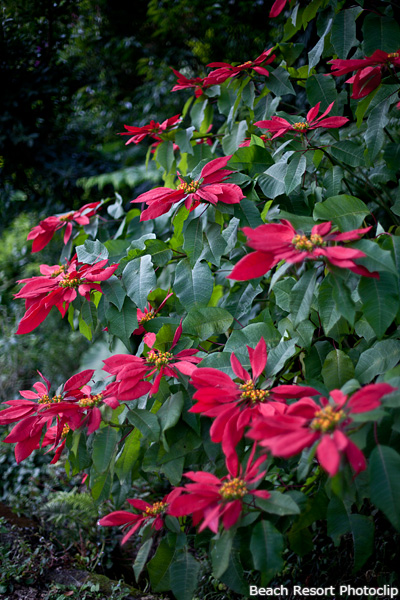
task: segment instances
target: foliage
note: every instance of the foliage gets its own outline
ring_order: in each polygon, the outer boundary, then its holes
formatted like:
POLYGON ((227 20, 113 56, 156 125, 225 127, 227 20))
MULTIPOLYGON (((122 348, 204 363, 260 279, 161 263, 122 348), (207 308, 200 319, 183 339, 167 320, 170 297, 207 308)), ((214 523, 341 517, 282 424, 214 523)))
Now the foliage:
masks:
POLYGON ((54 390, 46 376, 0 413, 0 424, 16 424, 5 441, 16 444, 16 459, 20 463, 36 449, 49 445, 57 458, 65 451, 67 474, 85 473, 95 506, 108 502, 114 510, 99 521, 102 526, 124 525, 124 541, 141 539, 133 567, 136 579, 149 578, 153 592, 170 592, 179 600, 192 600, 206 560, 211 562, 213 577, 234 594, 247 595, 250 578, 265 586, 285 576, 294 563, 315 552, 314 537, 328 536, 335 547, 352 538, 352 571, 357 575, 374 553, 374 536, 381 540, 380 522, 394 534, 400 530, 398 469, 400 463, 398 425, 399 393, 399 198, 397 153, 399 108, 400 28, 388 3, 379 2, 376 29, 367 10, 323 0, 306 4, 290 4, 275 23, 279 42, 268 52, 237 65, 211 65, 212 71, 195 82, 179 80, 194 91, 178 117, 125 127, 131 146, 150 138, 147 157, 160 171, 164 185, 139 194, 127 208, 119 195, 98 207, 98 213, 83 230, 75 221, 71 243, 63 249, 61 266, 42 267, 41 274, 27 280, 17 297, 27 299, 24 323, 39 331, 52 305, 89 340, 105 329, 111 346, 117 339, 126 349, 104 358, 103 373, 94 379, 94 369, 85 369, 54 390), (316 30, 321 38, 313 45, 304 38, 316 30))

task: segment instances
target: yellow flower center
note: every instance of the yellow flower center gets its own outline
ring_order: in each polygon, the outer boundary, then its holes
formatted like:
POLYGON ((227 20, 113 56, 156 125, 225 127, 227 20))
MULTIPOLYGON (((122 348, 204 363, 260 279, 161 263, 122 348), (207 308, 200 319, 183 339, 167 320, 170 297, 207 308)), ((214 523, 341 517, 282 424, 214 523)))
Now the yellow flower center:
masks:
POLYGON ((164 512, 165 508, 166 508, 167 504, 166 502, 163 502, 159 501, 161 502, 156 502, 151 506, 146 507, 145 512, 143 512, 143 516, 145 517, 152 516, 156 516, 164 512))
POLYGON ((65 424, 62 431, 61 438, 66 438, 70 430, 70 426, 67 424, 65 424))
POLYGON ((222 485, 219 491, 220 494, 224 500, 234 500, 243 498, 247 493, 247 488, 244 480, 239 478, 235 478, 227 482, 222 485))
POLYGON ((173 356, 173 354, 169 352, 161 352, 157 353, 154 351, 150 351, 147 355, 147 362, 153 364, 158 368, 159 368, 168 364, 173 356))
POLYGON ((180 183, 177 189, 186 192, 187 194, 194 193, 198 190, 201 184, 199 180, 194 180, 189 183, 184 182, 180 183))
POLYGON ((245 63, 238 65, 238 68, 243 67, 247 67, 251 65, 252 65, 252 61, 246 61, 245 63))
POLYGON ((330 431, 335 429, 335 427, 343 417, 345 413, 341 410, 336 410, 332 407, 328 405, 324 408, 316 412, 314 418, 311 423, 310 427, 314 430, 324 432, 330 431))
POLYGON ((269 395, 269 391, 265 390, 257 389, 256 390, 252 381, 253 380, 247 380, 245 384, 240 384, 239 387, 243 391, 240 397, 241 400, 247 400, 254 404, 260 402, 264 402, 269 395))
POLYGON ((295 122, 292 127, 296 130, 301 132, 305 131, 309 128, 309 124, 306 122, 295 122))
POLYGON ((399 57, 399 53, 397 52, 393 52, 395 53, 389 53, 388 55, 388 59, 397 58, 399 57))
POLYGON ((103 394, 96 394, 98 395, 94 395, 86 396, 79 400, 78 405, 81 407, 88 408, 92 408, 100 403, 103 398, 103 394))
POLYGON ((155 317, 155 313, 152 311, 151 311, 147 313, 139 320, 139 325, 143 324, 143 323, 147 322, 155 317))
POLYGON ((48 395, 47 394, 42 396, 41 396, 38 401, 39 404, 53 404, 62 402, 63 398, 63 396, 61 395, 54 396, 50 399, 48 395))
POLYGON ((63 288, 73 288, 77 287, 83 283, 83 280, 82 280, 78 278, 72 278, 70 279, 68 274, 66 274, 63 279, 59 282, 59 286, 63 288))
POLYGON ((51 274, 51 278, 55 278, 56 277, 65 271, 65 267, 64 265, 60 265, 58 269, 51 274))
POLYGON ((71 220, 69 219, 73 216, 74 212, 71 212, 67 214, 58 218, 60 219, 58 220, 62 221, 66 221, 71 220))
POLYGON ((316 234, 312 234, 309 239, 307 236, 298 234, 292 239, 292 243, 295 249, 299 251, 303 251, 312 252, 315 247, 321 247, 326 245, 321 235, 316 234))

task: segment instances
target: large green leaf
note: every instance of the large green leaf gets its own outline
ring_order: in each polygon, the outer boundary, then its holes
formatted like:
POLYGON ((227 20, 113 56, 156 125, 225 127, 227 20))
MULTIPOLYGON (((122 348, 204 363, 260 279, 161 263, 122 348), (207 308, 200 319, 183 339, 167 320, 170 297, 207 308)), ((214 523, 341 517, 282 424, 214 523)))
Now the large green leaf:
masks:
POLYGON ((314 291, 317 275, 316 269, 310 269, 304 273, 291 290, 290 307, 290 311, 293 316, 293 326, 295 327, 302 321, 308 318, 314 293, 314 291))
POLYGON ((331 32, 331 42, 339 59, 346 59, 351 48, 357 44, 356 33, 356 20, 358 16, 363 10, 359 7, 355 7, 338 12, 334 19, 331 32))
POLYGON ((268 521, 263 520, 256 525, 253 529, 250 544, 250 551, 251 551, 255 568, 261 572, 262 580, 263 585, 267 584, 274 576, 278 572, 282 569, 283 565, 282 553, 284 548, 284 540, 282 534, 268 521))
POLYGON ((189 259, 184 259, 177 264, 175 275, 174 291, 182 304, 186 310, 197 307, 206 307, 212 295, 213 287, 213 278, 210 269, 206 263, 202 261, 197 262, 192 270, 189 259))
POLYGON ((140 440, 142 436, 141 432, 137 429, 134 429, 124 441, 124 447, 122 452, 118 457, 115 464, 115 472, 121 484, 130 480, 130 475, 134 465, 138 458, 140 453, 140 440))
POLYGON ((377 242, 371 240, 363 239, 356 242, 352 243, 352 247, 361 250, 367 256, 357 259, 358 263, 364 266, 371 272, 377 271, 378 272, 385 271, 389 272, 398 277, 399 275, 397 268, 394 262, 390 251, 380 247, 377 242))
POLYGON ((396 366, 400 360, 400 341, 394 340, 384 340, 375 343, 373 347, 363 352, 360 356, 355 369, 355 377, 363 384, 369 383, 378 375, 386 372, 396 366))
POLYGON ((273 199, 280 195, 285 193, 286 189, 285 177, 288 169, 288 165, 286 161, 280 161, 267 169, 263 175, 258 178, 258 182, 263 192, 267 198, 273 199))
POLYGON ((116 428, 108 426, 97 431, 94 437, 92 453, 93 464, 98 473, 104 473, 108 468, 118 440, 120 435, 116 428))
POLYGON ((242 171, 247 171, 252 178, 257 174, 265 171, 266 167, 273 164, 273 160, 265 148, 257 145, 239 148, 238 148, 231 158, 228 164, 229 168, 242 171))
POLYGON ((179 554, 179 552, 176 548, 176 534, 169 534, 167 538, 162 539, 154 556, 149 562, 147 567, 153 591, 156 592, 161 592, 171 590, 170 567, 179 554))
POLYGON ((224 530, 220 537, 215 542, 211 552, 211 557, 214 576, 218 579, 220 579, 224 572, 228 569, 229 563, 235 531, 232 529, 224 530))
POLYGON ((375 50, 379 49, 388 52, 395 52, 400 46, 400 28, 396 20, 390 17, 382 16, 374 12, 367 15, 364 20, 362 29, 363 33, 363 51, 366 56, 370 56, 375 50))
POLYGON ((134 572, 136 581, 138 581, 139 577, 143 570, 146 564, 153 542, 153 538, 151 537, 146 541, 142 544, 136 556, 135 563, 134 561, 133 568, 134 572))
POLYGON ((277 67, 274 71, 270 71, 269 77, 266 82, 268 89, 276 96, 280 96, 288 94, 295 94, 295 91, 290 81, 290 74, 282 67, 277 67))
POLYGON ((150 255, 146 255, 129 262, 125 268, 122 275, 122 280, 125 286, 127 294, 140 309, 143 311, 147 303, 148 294, 156 287, 156 276, 154 272, 152 261, 150 255))
POLYGON ((358 291, 363 304, 363 312, 367 321, 373 329, 378 339, 382 338, 386 331, 393 321, 399 309, 399 297, 397 291, 397 278, 390 274, 382 272, 379 279, 363 277, 360 282, 358 287, 358 291))
POLYGON ((201 341, 206 339, 212 336, 226 332, 233 322, 233 318, 231 314, 223 308, 215 307, 206 307, 202 308, 192 308, 188 313, 182 324, 184 333, 187 333, 198 336, 201 341))
POLYGON ((117 307, 119 311, 122 309, 126 293, 121 284, 120 280, 113 274, 109 279, 103 282, 102 283, 101 287, 106 299, 117 307))
POLYGON ((329 390, 340 389, 346 382, 354 377, 354 366, 349 356, 345 354, 342 350, 332 350, 327 356, 324 362, 323 367, 321 372, 324 383, 329 390))
POLYGON ((320 110, 323 111, 333 102, 337 99, 336 83, 332 76, 326 76, 322 74, 316 74, 308 78, 306 82, 306 91, 308 100, 311 106, 315 106, 319 102, 321 102, 320 110))
POLYGON ((184 232, 184 241, 183 248, 187 255, 190 261, 191 267, 195 264, 200 256, 203 250, 203 232, 202 223, 200 218, 196 218, 191 221, 186 228, 184 232))
POLYGON ((300 509, 298 505, 288 494, 284 494, 280 492, 276 491, 271 491, 269 499, 256 498, 256 505, 264 511, 272 514, 276 514, 280 516, 300 513, 300 509))
POLYGON ((130 342, 130 337, 133 331, 138 327, 137 314, 137 309, 129 298, 125 298, 122 308, 119 312, 117 307, 113 305, 109 306, 106 313, 106 317, 108 324, 108 331, 119 338, 125 345, 129 351, 131 351, 130 342))
POLYGON ((136 408, 129 411, 127 415, 129 422, 139 429, 142 434, 144 438, 147 438, 152 441, 158 441, 160 434, 160 425, 158 419, 156 415, 144 409, 140 409, 136 408))
POLYGON ((294 158, 290 161, 285 177, 286 194, 289 195, 301 184, 303 175, 306 169, 306 164, 307 162, 305 156, 297 153, 294 158))
POLYGON ((341 231, 348 231, 360 227, 365 217, 371 213, 363 201, 353 196, 344 194, 331 197, 324 201, 316 204, 313 213, 314 219, 319 219, 325 221, 331 221, 338 226, 341 231))
POLYGON ((349 140, 344 140, 330 147, 330 151, 333 157, 347 165, 352 166, 350 167, 363 166, 365 163, 364 152, 364 148, 356 143, 349 140))
POLYGON ((389 98, 387 101, 380 104, 375 108, 373 109, 368 118, 367 123, 367 129, 365 135, 365 139, 367 146, 370 160, 372 161, 376 158, 383 146, 385 139, 385 131, 384 129, 389 120, 388 115, 390 104, 389 98))
POLYGON ((192 600, 194 592, 197 586, 197 582, 200 569, 200 564, 190 553, 186 552, 180 555, 178 559, 171 564, 170 571, 171 588, 177 600, 192 600))
POLYGON ((106 247, 98 240, 88 240, 81 246, 77 246, 76 250, 78 259, 79 262, 87 264, 94 264, 100 261, 108 258, 109 253, 106 247))
POLYGON ((400 455, 393 449, 387 446, 378 445, 372 452, 369 460, 370 490, 371 501, 383 512, 395 528, 400 532, 400 505, 399 501, 400 495, 400 455))

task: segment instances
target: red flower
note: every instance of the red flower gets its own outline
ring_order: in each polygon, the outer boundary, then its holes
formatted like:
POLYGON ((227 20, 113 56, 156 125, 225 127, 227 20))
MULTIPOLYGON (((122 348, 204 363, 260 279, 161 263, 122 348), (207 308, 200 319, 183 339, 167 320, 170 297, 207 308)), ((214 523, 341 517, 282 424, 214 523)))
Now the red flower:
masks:
POLYGON ((307 114, 306 121, 300 121, 293 124, 289 123, 286 119, 274 116, 271 120, 259 121, 255 123, 256 126, 267 129, 271 132, 275 132, 271 139, 283 136, 289 131, 293 131, 297 133, 305 134, 309 130, 316 129, 321 127, 328 128, 337 128, 347 123, 349 119, 345 117, 329 117, 325 119, 324 118, 332 109, 334 102, 332 102, 320 117, 316 118, 320 108, 320 101, 315 106, 310 109, 307 114))
POLYGON ((76 298, 78 293, 89 301, 91 290, 101 291, 101 287, 97 282, 105 281, 117 270, 118 264, 103 268, 107 264, 107 260, 100 261, 93 265, 81 265, 74 257, 67 266, 56 266, 41 265, 40 270, 43 275, 18 281, 25 284, 21 290, 16 294, 14 298, 26 298, 26 312, 21 320, 16 334, 22 334, 29 333, 44 321, 53 306, 57 307, 63 317, 67 311, 70 303, 76 298))
MULTIPOLYGON (((162 376, 178 378, 180 373, 191 376, 197 365, 203 359, 194 356, 199 350, 191 349, 183 350, 174 355, 170 351, 164 352, 153 349, 144 357, 128 355, 115 355, 103 361, 105 365, 104 370, 111 374, 116 376, 116 381, 106 386, 105 393, 122 401, 127 401, 136 399, 148 393, 153 394, 157 393, 162 376), (153 383, 147 380, 156 375, 153 383)), ((175 347, 182 333, 182 325, 180 324, 175 333, 170 350, 175 347)))
POLYGON ((275 58, 275 55, 270 56, 273 49, 272 48, 265 51, 253 61, 248 61, 242 64, 235 66, 228 63, 218 62, 211 63, 206 66, 211 67, 219 67, 211 72, 209 74, 204 81, 208 85, 212 85, 221 84, 229 78, 233 77, 245 71, 252 70, 265 76, 269 76, 269 71, 260 65, 270 64, 275 58))
POLYGON ((275 0, 275 1, 270 11, 269 16, 271 18, 277 17, 283 10, 287 2, 287 0, 275 0))
POLYGON ((257 419, 248 436, 258 441, 261 446, 267 448, 276 456, 284 458, 290 458, 317 442, 317 457, 322 467, 332 476, 338 472, 342 456, 344 454, 354 470, 357 474, 366 468, 365 459, 361 451, 345 434, 352 424, 351 414, 355 414, 373 410, 381 405, 381 398, 395 390, 390 384, 381 383, 368 385, 356 392, 350 399, 339 390, 330 391, 331 401, 321 396, 319 405, 310 398, 304 398, 288 407, 283 414, 257 419))
POLYGON ((263 371, 267 362, 267 353, 265 341, 262 337, 255 349, 247 346, 253 375, 251 379, 250 374, 242 366, 234 353, 231 354, 231 366, 240 383, 233 381, 230 376, 214 368, 200 368, 193 372, 191 383, 197 390, 193 397, 198 402, 188 411, 202 414, 215 419, 210 430, 211 441, 218 443, 222 442, 222 448, 225 455, 228 467, 232 472, 238 469, 238 459, 235 448, 243 436, 245 429, 255 417, 259 415, 260 408, 272 401, 284 402, 286 398, 300 398, 304 396, 315 395, 319 393, 315 388, 292 385, 283 385, 269 389, 256 388, 256 382, 263 371))
POLYGON ((340 59, 335 59, 330 61, 333 76, 339 76, 356 71, 355 75, 345 82, 353 84, 352 99, 359 99, 368 95, 380 84, 382 72, 390 67, 396 68, 400 66, 400 50, 392 53, 388 53, 381 50, 376 50, 370 57, 366 57, 362 59, 352 59, 348 60, 340 59))
POLYGON ((172 92, 181 90, 186 89, 194 88, 196 98, 200 97, 209 86, 205 83, 205 79, 197 77, 198 78, 186 78, 183 74, 176 70, 171 67, 172 70, 177 77, 177 81, 176 85, 172 88, 172 92))
POLYGON ((127 499, 127 502, 140 512, 134 513, 122 510, 112 512, 99 520, 98 524, 102 526, 115 526, 124 525, 123 529, 128 531, 121 540, 121 545, 125 544, 131 536, 145 524, 152 521, 151 527, 157 531, 163 527, 164 523, 163 519, 165 515, 170 514, 169 509, 169 505, 179 492, 176 488, 169 494, 164 497, 162 501, 151 504, 143 500, 137 499, 127 499))
POLYGON ((215 205, 219 202, 230 204, 238 203, 245 197, 240 189, 236 184, 224 183, 232 172, 224 169, 231 156, 227 156, 212 160, 203 167, 198 180, 187 182, 177 173, 181 182, 176 190, 170 188, 162 187, 156 188, 142 194, 131 203, 139 203, 146 202, 150 207, 143 211, 140 218, 141 221, 153 219, 168 212, 173 204, 185 199, 185 205, 188 210, 192 210, 202 202, 209 203, 215 205))
POLYGON ((28 240, 33 240, 32 249, 32 253, 42 250, 51 240, 55 232, 66 225, 66 229, 64 235, 64 245, 68 242, 72 232, 73 222, 83 226, 89 224, 91 217, 96 213, 97 207, 102 203, 98 202, 88 204, 84 205, 81 209, 61 215, 48 217, 41 222, 31 230, 27 237, 28 240))
POLYGON ((147 125, 141 127, 124 125, 126 132, 119 133, 119 135, 126 135, 131 136, 125 145, 132 143, 137 144, 139 143, 148 136, 159 141, 162 138, 158 137, 170 129, 171 129, 179 122, 181 115, 179 114, 165 120, 161 124, 153 120, 147 125))
POLYGON ((330 264, 342 268, 347 268, 358 274, 370 277, 379 278, 377 273, 371 273, 364 267, 355 263, 354 259, 361 258, 366 255, 361 250, 328 244, 339 242, 356 240, 371 229, 371 227, 349 231, 344 233, 330 233, 332 225, 330 221, 316 225, 312 229, 310 237, 297 233, 289 221, 283 219, 280 224, 265 224, 253 229, 246 227, 242 229, 248 238, 247 244, 257 251, 245 256, 236 264, 228 278, 243 281, 264 275, 281 260, 285 260, 290 263, 298 263, 307 260, 317 260, 326 259, 330 264))
POLYGON ((169 514, 178 517, 185 515, 192 514, 193 524, 196 525, 202 521, 199 531, 204 530, 207 526, 213 533, 218 533, 219 524, 221 519, 224 529, 229 529, 237 522, 242 512, 246 494, 266 499, 271 496, 267 490, 255 490, 250 488, 263 477, 266 471, 259 471, 260 464, 264 462, 266 457, 262 456, 253 462, 255 445, 250 456, 244 473, 228 470, 229 474, 221 479, 208 472, 189 472, 184 475, 195 483, 186 484, 183 488, 178 488, 182 493, 171 502, 169 514))
MULTIPOLYGON (((17 423, 5 439, 5 443, 16 443, 15 454, 18 463, 31 454, 33 450, 39 448, 44 428, 48 427, 42 445, 53 444, 52 449, 56 447, 67 434, 67 425, 74 430, 84 425, 88 425, 88 435, 100 426, 101 415, 97 406, 103 398, 101 394, 92 396, 90 387, 86 385, 93 375, 94 370, 86 370, 73 376, 65 383, 61 392, 51 397, 50 393, 51 383, 39 373, 40 377, 47 383, 37 382, 33 386, 36 391, 24 390, 19 392, 24 399, 5 401, 10 407, 0 412, 0 425, 17 423), (52 427, 54 419, 58 422, 52 427)), ((115 408, 117 404, 104 400, 115 408)), ((62 447, 56 455, 57 457, 61 453, 62 447)))

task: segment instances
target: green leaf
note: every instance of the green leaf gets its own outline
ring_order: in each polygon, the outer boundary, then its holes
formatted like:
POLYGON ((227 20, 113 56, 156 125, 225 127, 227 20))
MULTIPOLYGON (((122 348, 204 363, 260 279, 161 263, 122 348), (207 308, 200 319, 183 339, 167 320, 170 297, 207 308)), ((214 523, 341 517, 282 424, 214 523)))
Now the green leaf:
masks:
POLYGON ((379 49, 388 52, 395 52, 400 46, 400 28, 395 19, 384 16, 382 17, 375 13, 370 13, 365 17, 362 30, 363 32, 363 51, 366 56, 370 56, 375 50, 379 49))
POLYGON ((286 361, 293 356, 296 352, 296 340, 288 340, 286 341, 282 341, 268 353, 268 360, 266 368, 266 373, 269 377, 277 374, 284 366, 286 361))
POLYGON ((192 600, 194 592, 197 586, 197 582, 200 570, 200 564, 192 555, 186 552, 171 564, 170 571, 171 588, 174 595, 178 600, 192 600))
POLYGON ((327 198, 338 195, 342 189, 343 178, 344 176, 344 172, 342 168, 336 165, 335 165, 326 172, 323 180, 323 184, 326 189, 326 194, 327 198))
POLYGON ((244 120, 234 124, 230 133, 224 136, 222 140, 222 147, 226 155, 230 155, 234 153, 238 149, 239 145, 246 138, 247 122, 244 120))
POLYGON ((331 146, 330 151, 333 157, 351 167, 364 166, 365 164, 364 151, 363 147, 349 140, 344 140, 337 144, 331 146))
POLYGON ((153 592, 158 592, 169 591, 171 588, 170 573, 170 568, 178 553, 175 546, 176 542, 176 534, 171 534, 166 538, 162 539, 154 556, 149 562, 147 566, 148 571, 153 592), (171 546, 168 542, 169 538, 171 541, 171 546))
POLYGON ((329 282, 323 281, 318 290, 318 310, 324 332, 326 336, 334 336, 337 329, 337 326, 341 316, 336 307, 332 293, 332 289, 329 282))
POLYGON ((174 290, 178 298, 186 310, 197 307, 206 307, 212 295, 213 289, 213 279, 212 274, 207 264, 201 261, 197 262, 192 269, 188 259, 184 259, 178 263, 176 268, 174 286, 174 290))
POLYGON ((232 353, 228 352, 216 352, 210 354, 204 358, 199 365, 199 368, 211 367, 220 370, 234 379, 235 375, 231 367, 230 358, 232 353))
POLYGON ((205 234, 209 247, 207 251, 208 260, 218 267, 220 266, 220 261, 222 256, 225 252, 227 247, 227 243, 221 232, 221 228, 219 224, 215 223, 210 223, 207 227, 205 234))
POLYGON ((144 438, 147 438, 152 441, 158 441, 160 436, 160 425, 158 419, 156 415, 144 409, 130 409, 127 415, 129 422, 136 427, 142 434, 144 438))
POLYGON ((108 426, 97 431, 94 437, 92 455, 93 465, 98 473, 104 473, 109 468, 112 456, 115 450, 117 442, 119 438, 119 433, 116 428, 108 426))
POLYGON ((324 362, 321 374, 324 382, 328 390, 339 389, 349 380, 354 377, 354 366, 349 356, 348 356, 341 350, 337 350, 335 349, 328 354, 324 362))
POLYGON ((192 308, 183 322, 183 332, 186 333, 198 336, 201 341, 216 335, 226 332, 233 322, 233 317, 227 310, 217 307, 205 307, 203 308, 192 308))
POLYGON ((231 589, 238 594, 242 596, 246 597, 249 591, 249 587, 248 583, 244 577, 243 568, 239 558, 239 553, 234 551, 230 556, 228 569, 225 571, 221 577, 221 581, 227 585, 231 589))
POLYGON ((250 550, 252 554, 254 566, 257 570, 261 571, 263 585, 267 584, 283 567, 282 553, 284 548, 284 542, 282 534, 268 521, 260 521, 253 529, 250 544, 250 550))
POLYGON ((315 206, 313 215, 314 219, 318 219, 324 221, 331 221, 338 226, 341 231, 348 231, 354 229, 359 228, 366 216, 371 213, 363 201, 353 196, 342 194, 344 195, 334 196, 329 198, 323 202, 317 203, 315 206))
POLYGON ((317 274, 316 269, 310 269, 304 273, 292 288, 291 290, 290 307, 290 311, 293 316, 293 326, 295 327, 302 321, 308 318, 313 298, 317 274))
POLYGON ((133 567, 136 582, 138 581, 139 577, 143 570, 146 564, 153 542, 153 538, 151 537, 141 545, 136 557, 133 567))
POLYGON ((374 525, 371 518, 362 515, 354 514, 349 514, 343 502, 338 498, 333 496, 328 506, 327 519, 328 534, 333 540, 336 546, 339 545, 341 536, 345 534, 351 533, 354 545, 354 565, 353 572, 359 570, 370 556, 373 550, 374 530, 374 525))
POLYGON ((385 134, 384 129, 388 122, 389 122, 388 113, 390 105, 390 99, 380 104, 370 112, 367 122, 367 129, 365 135, 365 139, 367 146, 370 160, 372 161, 376 158, 383 146, 385 139, 385 134))
POLYGON ((146 253, 151 254, 151 259, 154 265, 158 267, 161 266, 165 266, 171 259, 173 254, 171 249, 167 245, 166 243, 159 239, 152 239, 146 242, 146 253))
POLYGON ((167 452, 170 450, 165 436, 165 432, 177 424, 182 413, 184 405, 184 398, 182 392, 177 392, 168 398, 159 409, 157 413, 157 417, 160 423, 161 433, 161 439, 164 447, 167 452))
POLYGON ((337 99, 336 83, 332 76, 326 76, 322 74, 317 74, 307 78, 306 86, 307 98, 311 106, 315 106, 319 102, 321 102, 320 110, 323 111, 333 102, 337 99))
POLYGON ((382 338, 386 331, 393 321, 399 309, 399 297, 397 291, 397 278, 388 273, 380 272, 380 279, 362 277, 358 287, 358 291, 363 304, 363 312, 367 321, 373 329, 378 339, 382 338))
POLYGON ((203 231, 201 219, 197 218, 198 219, 194 219, 189 223, 184 232, 184 240, 183 249, 186 253, 190 261, 191 267, 195 264, 199 258, 203 250, 203 231))
POLYGON ((310 73, 313 68, 318 64, 324 49, 325 37, 329 32, 331 28, 332 24, 332 19, 329 19, 326 27, 325 31, 315 46, 308 53, 308 73, 310 73))
POLYGON ((79 262, 87 264, 94 264, 100 261, 108 258, 109 254, 107 249, 101 242, 97 240, 92 241, 88 240, 81 246, 77 246, 76 251, 79 262))
POLYGON ((182 153, 188 153, 192 155, 194 154, 193 148, 190 142, 191 138, 196 127, 192 126, 184 130, 177 131, 175 137, 175 141, 179 148, 182 153))
POLYGON ((331 272, 325 280, 331 285, 333 297, 337 311, 353 326, 356 312, 355 308, 355 304, 351 296, 351 292, 344 281, 332 272, 331 272))
POLYGON ((148 294, 156 287, 156 276, 154 272, 151 257, 150 255, 147 255, 137 258, 128 263, 122 274, 122 280, 126 288, 127 294, 140 309, 143 311, 147 303, 148 294))
POLYGON ((106 313, 106 317, 108 324, 108 332, 118 337, 122 341, 129 351, 131 351, 130 341, 130 337, 133 331, 138 327, 137 314, 137 309, 129 298, 125 298, 121 311, 119 311, 117 307, 113 305, 109 306, 106 313))
POLYGON ((142 436, 141 432, 137 429, 134 429, 125 440, 123 450, 116 461, 115 466, 115 472, 121 484, 128 480, 129 483, 131 473, 140 453, 140 440, 142 436))
POLYGON ((290 81, 290 75, 287 70, 282 67, 277 67, 274 71, 270 71, 269 77, 266 82, 268 89, 276 96, 280 96, 288 94, 295 94, 295 91, 290 81))
POLYGON ((234 352, 246 369, 250 367, 250 362, 246 345, 255 348, 262 337, 266 340, 267 346, 271 338, 271 332, 274 336, 274 340, 276 341, 276 329, 272 326, 272 333, 271 331, 271 326, 266 323, 252 323, 241 329, 234 330, 225 345, 225 353, 230 353, 234 352))
MULTIPOLYGON (((233 292, 226 296, 221 306, 227 310, 235 319, 239 320, 244 315, 248 315, 255 297, 263 291, 260 285, 258 285, 254 288, 252 284, 248 283, 247 285, 243 284, 237 291, 233 292)), ((234 326, 240 326, 235 323, 234 326)))
POLYGON ((289 163, 285 178, 286 194, 289 195, 300 185, 302 181, 302 177, 306 169, 306 164, 307 162, 305 156, 297 152, 293 159, 289 163))
POLYGON ((393 449, 386 446, 378 445, 371 453, 369 464, 370 484, 370 495, 372 503, 384 513, 395 529, 400 530, 400 505, 399 501, 400 493, 400 479, 399 475, 400 469, 400 455, 393 449))
POLYGON ((356 33, 356 20, 358 16, 363 10, 359 7, 355 7, 345 10, 343 10, 336 14, 333 22, 331 34, 331 41, 338 58, 342 59, 346 59, 351 48, 357 44, 356 33))
POLYGON ((286 161, 281 161, 269 167, 258 179, 258 182, 263 192, 267 198, 273 199, 280 195, 284 194, 286 191, 286 185, 285 180, 288 169, 288 165, 286 161))
POLYGON ((212 549, 211 554, 213 572, 214 578, 220 579, 228 568, 235 532, 233 528, 223 531, 220 538, 216 540, 212 549))
POLYGON ((366 254, 367 256, 357 259, 357 263, 366 267, 370 272, 377 271, 381 272, 384 271, 389 272, 398 277, 399 275, 396 265, 394 263, 390 250, 385 250, 380 247, 376 241, 363 239, 352 243, 352 247, 360 250, 366 254))
POLYGON ((331 344, 327 341, 318 341, 313 344, 310 351, 304 361, 305 364, 306 380, 312 379, 316 379, 320 378, 321 370, 324 363, 326 357, 332 348, 331 344))
POLYGON ((174 162, 174 158, 173 141, 164 141, 157 147, 155 157, 156 161, 159 163, 166 173, 169 173, 174 162))
POLYGON ((371 382, 376 376, 386 372, 396 366, 400 360, 400 342, 396 340, 384 340, 375 343, 373 347, 363 352, 360 356, 355 369, 355 376, 361 384, 366 384, 371 382))
POLYGON ((247 171, 252 178, 259 173, 264 172, 267 167, 273 164, 273 160, 265 148, 263 143, 263 147, 256 145, 246 147, 238 148, 233 155, 228 163, 229 168, 242 171, 247 171))
POLYGON ((270 498, 266 499, 256 497, 256 505, 264 511, 269 513, 276 514, 280 516, 292 514, 300 514, 300 509, 298 505, 288 494, 284 494, 280 492, 276 491, 270 491, 270 498))
POLYGON ((103 292, 107 300, 118 308, 119 312, 122 308, 126 295, 126 293, 121 284, 120 280, 113 274, 109 279, 103 282, 101 286, 103 292))

